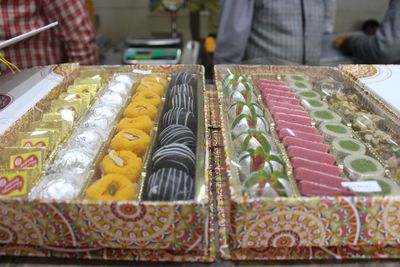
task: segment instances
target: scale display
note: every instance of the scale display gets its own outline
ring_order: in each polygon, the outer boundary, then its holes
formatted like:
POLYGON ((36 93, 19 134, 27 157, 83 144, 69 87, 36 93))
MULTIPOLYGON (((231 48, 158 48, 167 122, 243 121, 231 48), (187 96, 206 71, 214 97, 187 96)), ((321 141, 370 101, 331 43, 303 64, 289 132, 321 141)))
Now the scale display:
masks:
POLYGON ((129 48, 127 49, 126 58, 128 60, 173 60, 177 59, 178 55, 178 49, 172 48, 129 48))

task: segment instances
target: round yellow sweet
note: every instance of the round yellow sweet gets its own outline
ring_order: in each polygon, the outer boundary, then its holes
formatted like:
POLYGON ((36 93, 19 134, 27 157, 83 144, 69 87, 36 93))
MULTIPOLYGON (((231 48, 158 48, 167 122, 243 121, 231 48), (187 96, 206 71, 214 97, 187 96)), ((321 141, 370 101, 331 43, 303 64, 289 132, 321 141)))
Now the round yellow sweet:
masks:
POLYGON ((150 138, 149 135, 142 131, 137 129, 124 129, 116 134, 114 138, 112 139, 110 144, 110 148, 117 151, 123 150, 127 150, 131 151, 137 155, 141 157, 144 155, 150 142, 150 138))
POLYGON ((143 131, 149 134, 151 130, 153 127, 153 122, 149 116, 145 115, 142 115, 144 116, 140 116, 131 118, 124 118, 120 120, 116 126, 119 131, 121 130, 128 129, 138 129, 143 131))
POLYGON ((105 156, 102 162, 102 167, 105 174, 119 174, 123 175, 133 182, 136 182, 140 176, 141 171, 143 163, 141 158, 136 155, 130 151, 123 150, 119 151, 115 151, 114 154, 123 160, 123 166, 119 166, 112 158, 109 154, 105 156))
POLYGON ((86 197, 91 200, 116 200, 114 201, 131 200, 136 199, 138 195, 138 189, 137 184, 133 183, 126 177, 122 175, 118 174, 108 174, 93 183, 86 191, 86 197))
POLYGON ((151 91, 156 93, 160 96, 163 96, 165 87, 162 84, 154 82, 148 81, 146 82, 141 82, 136 89, 136 92, 147 91, 151 91))
POLYGON ((140 80, 145 83, 148 82, 154 82, 159 83, 165 87, 166 87, 167 83, 168 83, 167 78, 168 77, 164 74, 153 74, 144 77, 140 80))
POLYGON ((161 98, 157 93, 150 91, 142 91, 138 92, 132 97, 131 102, 147 102, 151 104, 156 107, 158 107, 161 103, 161 98))
POLYGON ((136 102, 133 102, 128 105, 124 111, 123 116, 131 118, 146 115, 150 117, 153 121, 155 117, 156 117, 158 109, 153 105, 149 103, 145 102, 140 103, 136 102))

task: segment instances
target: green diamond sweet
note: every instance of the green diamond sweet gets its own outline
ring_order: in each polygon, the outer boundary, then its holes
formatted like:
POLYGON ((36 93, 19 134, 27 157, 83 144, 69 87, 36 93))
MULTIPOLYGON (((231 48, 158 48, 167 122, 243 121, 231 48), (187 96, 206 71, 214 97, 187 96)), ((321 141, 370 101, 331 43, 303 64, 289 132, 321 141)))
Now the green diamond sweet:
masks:
POLYGON ((241 133, 246 132, 251 129, 253 129, 264 132, 268 132, 269 130, 269 125, 264 117, 262 117, 254 113, 252 114, 242 114, 236 117, 233 121, 231 127, 231 132, 232 138, 235 138, 241 134, 241 133))
POLYGON ((261 106, 254 102, 247 103, 242 101, 237 101, 229 107, 228 112, 229 117, 233 120, 234 119, 238 116, 242 114, 245 114, 252 115, 253 113, 259 116, 263 116, 264 114, 263 110, 261 106))
POLYGON ((241 133, 236 137, 233 140, 234 144, 236 148, 240 148, 238 152, 240 153, 243 151, 250 149, 256 149, 260 147, 267 153, 273 152, 274 153, 278 153, 278 150, 276 145, 272 138, 264 132, 251 129, 249 130, 241 133))
POLYGON ((271 175, 272 173, 277 171, 282 172, 284 171, 284 163, 282 159, 278 154, 265 152, 261 147, 254 149, 249 149, 239 154, 238 161, 240 167, 239 174, 240 172, 241 181, 245 181, 255 173, 261 170, 265 171, 267 174, 271 175))

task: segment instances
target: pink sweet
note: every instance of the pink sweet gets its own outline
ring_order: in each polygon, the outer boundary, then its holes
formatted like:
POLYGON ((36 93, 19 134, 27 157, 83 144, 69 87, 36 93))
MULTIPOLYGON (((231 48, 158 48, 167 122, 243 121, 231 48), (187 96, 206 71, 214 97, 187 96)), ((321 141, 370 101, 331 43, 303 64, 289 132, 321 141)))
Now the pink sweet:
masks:
POLYGON ((327 174, 329 174, 335 176, 339 176, 341 172, 340 168, 338 166, 330 164, 327 164, 315 161, 308 160, 300 157, 292 157, 291 160, 292 167, 295 169, 302 168, 306 168, 318 171, 321 171, 327 174))
POLYGON ((265 89, 264 90, 260 89, 262 96, 266 97, 271 96, 281 96, 295 98, 294 94, 290 91, 283 90, 265 89))
POLYGON ((268 95, 263 97, 264 99, 264 103, 266 100, 267 104, 269 101, 276 101, 281 103, 285 103, 295 105, 300 105, 300 103, 298 99, 293 97, 286 97, 280 96, 268 95))
POLYGON ((299 157, 313 161, 321 162, 324 163, 329 164, 333 164, 337 161, 334 155, 322 152, 312 150, 300 147, 292 146, 291 146, 286 149, 290 158, 295 157, 299 157))
POLYGON ((341 182, 345 182, 350 181, 346 178, 344 178, 339 176, 323 173, 325 172, 313 170, 301 167, 302 168, 296 168, 294 171, 294 176, 296 180, 301 180, 308 181, 316 183, 323 185, 335 187, 339 188, 343 186, 341 186, 341 182))
POLYGON ((307 141, 299 138, 293 137, 284 137, 282 141, 285 147, 289 147, 294 146, 301 147, 312 150, 326 153, 329 151, 329 147, 327 144, 314 142, 307 141))
POLYGON ((277 121, 276 123, 277 127, 276 127, 279 132, 283 129, 286 128, 297 131, 300 131, 308 133, 315 134, 317 133, 317 129, 314 127, 302 125, 285 121, 277 121))
POLYGON ((304 109, 303 107, 299 105, 295 105, 287 103, 280 102, 272 100, 271 100, 267 102, 266 103, 265 98, 263 98, 264 102, 270 109, 274 107, 283 107, 296 110, 300 110, 304 111, 304 109))
POLYGON ((275 90, 286 90, 291 91, 291 89, 286 85, 269 85, 269 88, 275 90))
POLYGON ((264 87, 263 86, 262 91, 266 93, 277 94, 284 93, 290 96, 296 97, 296 96, 293 91, 292 91, 287 87, 288 88, 282 87, 264 87))
POLYGON ((279 112, 287 114, 297 115, 302 116, 309 116, 307 112, 306 111, 296 110, 291 109, 282 107, 274 106, 276 107, 271 108, 270 110, 272 114, 279 112))
POLYGON ((310 126, 312 125, 311 122, 311 118, 308 116, 304 116, 288 114, 278 112, 273 114, 275 121, 285 121, 298 124, 310 126))
POLYGON ((324 139, 322 135, 317 134, 313 134, 306 132, 296 130, 288 128, 284 128, 279 131, 279 138, 282 139, 285 137, 291 136, 292 137, 296 137, 305 140, 313 142, 323 142, 324 139))
POLYGON ((257 81, 257 86, 262 85, 260 84, 273 85, 285 85, 285 83, 283 81, 275 80, 261 79, 257 81))
POLYGON ((299 184, 299 189, 300 193, 304 196, 310 197, 315 196, 350 196, 354 194, 345 188, 341 187, 334 187, 323 185, 316 183, 308 181, 300 181, 299 184))

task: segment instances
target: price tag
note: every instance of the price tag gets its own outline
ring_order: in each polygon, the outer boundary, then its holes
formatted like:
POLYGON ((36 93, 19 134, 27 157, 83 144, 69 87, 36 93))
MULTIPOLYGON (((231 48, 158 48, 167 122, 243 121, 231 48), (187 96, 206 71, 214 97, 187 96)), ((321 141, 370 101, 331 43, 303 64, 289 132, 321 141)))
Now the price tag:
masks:
POLYGON ((147 70, 133 69, 132 72, 137 74, 144 75, 148 75, 152 73, 152 72, 151 70, 147 70))
POLYGON ((342 182, 341 185, 350 189, 351 191, 356 192, 372 193, 375 192, 381 192, 382 190, 380 186, 377 181, 357 181, 353 182, 342 182))

